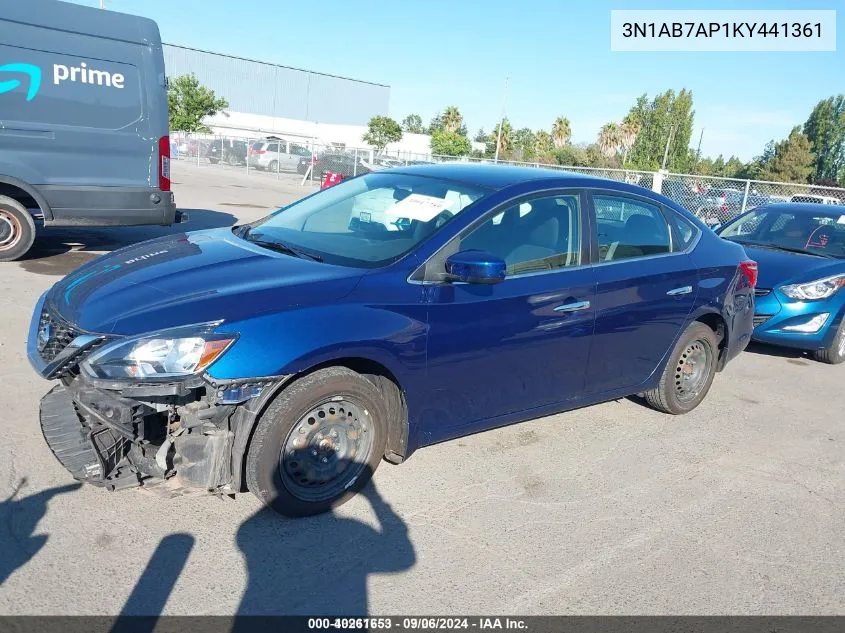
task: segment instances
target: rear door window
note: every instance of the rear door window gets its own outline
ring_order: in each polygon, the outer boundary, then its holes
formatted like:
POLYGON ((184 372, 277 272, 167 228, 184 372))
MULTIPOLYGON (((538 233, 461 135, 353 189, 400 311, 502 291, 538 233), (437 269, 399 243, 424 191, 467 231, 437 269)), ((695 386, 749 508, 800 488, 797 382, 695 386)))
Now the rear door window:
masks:
POLYGON ((668 253, 672 250, 669 227, 663 214, 658 206, 623 196, 593 195, 593 201, 595 210, 598 238, 599 262, 608 262, 668 253))

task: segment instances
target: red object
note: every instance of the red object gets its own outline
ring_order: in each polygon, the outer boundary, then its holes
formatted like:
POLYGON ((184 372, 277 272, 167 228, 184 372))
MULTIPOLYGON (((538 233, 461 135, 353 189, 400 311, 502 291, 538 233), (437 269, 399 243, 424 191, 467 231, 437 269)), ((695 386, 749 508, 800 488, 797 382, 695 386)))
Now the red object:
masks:
POLYGON ((747 278, 752 288, 756 287, 758 276, 758 266, 756 262, 752 260, 745 260, 740 263, 740 268, 747 278))
POLYGON ((343 180, 343 176, 341 173, 331 172, 325 172, 323 181, 320 189, 325 189, 339 183, 343 180))
POLYGON ((171 191, 170 165, 170 141, 169 136, 164 136, 159 139, 159 189, 162 191, 171 191))

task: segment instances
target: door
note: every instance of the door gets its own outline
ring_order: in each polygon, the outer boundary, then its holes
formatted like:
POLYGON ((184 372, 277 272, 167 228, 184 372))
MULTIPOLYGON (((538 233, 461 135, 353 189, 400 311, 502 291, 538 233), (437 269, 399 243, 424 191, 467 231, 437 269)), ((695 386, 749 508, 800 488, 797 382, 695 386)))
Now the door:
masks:
POLYGON ((482 250, 503 258, 507 265, 507 277, 500 284, 436 283, 427 286, 429 309, 427 373, 429 401, 422 425, 431 442, 458 434, 469 425, 496 417, 581 396, 593 328, 594 272, 586 265, 588 233, 584 227, 580 193, 570 192, 545 192, 542 197, 526 198, 503 211, 496 212, 442 249, 450 253, 471 249, 482 250))
POLYGON ((586 380, 586 394, 593 394, 627 388, 635 388, 647 380, 673 345, 693 306, 698 292, 698 272, 688 253, 692 244, 689 236, 683 237, 671 229, 666 216, 660 206, 644 199, 609 193, 596 193, 591 196, 594 217, 597 289, 595 300, 595 331, 586 380))

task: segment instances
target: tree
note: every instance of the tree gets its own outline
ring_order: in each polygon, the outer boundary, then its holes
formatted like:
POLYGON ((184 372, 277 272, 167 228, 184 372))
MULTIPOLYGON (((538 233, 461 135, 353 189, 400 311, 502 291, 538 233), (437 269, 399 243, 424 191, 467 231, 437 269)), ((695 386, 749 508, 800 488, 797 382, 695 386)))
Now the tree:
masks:
POLYGON ((625 117, 625 121, 639 131, 629 153, 630 162, 635 168, 653 170, 661 167, 666 146, 669 141, 669 150, 667 156, 667 168, 675 171, 691 169, 689 146, 694 118, 692 107, 692 93, 683 88, 677 95, 671 89, 657 95, 650 102, 646 94, 641 95, 625 117))
POLYGON ((537 154, 541 156, 549 154, 553 148, 553 141, 551 136, 546 130, 539 130, 535 135, 535 146, 537 154))
POLYGON ((604 125, 601 129, 598 136, 598 146, 602 155, 608 158, 615 156, 618 151, 620 144, 620 127, 615 123, 611 122, 604 125))
POLYGON ((763 179, 782 182, 807 183, 813 174, 816 158, 812 152, 809 139, 801 131, 801 127, 796 125, 791 132, 788 138, 776 144, 774 150, 774 154, 763 174, 763 179))
POLYGON ((528 127, 517 130, 513 135, 513 143, 516 154, 516 160, 531 161, 536 157, 536 138, 535 133, 528 127))
POLYGON ((425 131, 423 125, 421 116, 417 114, 408 114, 403 120, 401 126, 404 132, 418 134, 423 134, 425 131))
POLYGON ((368 130, 363 136, 363 141, 381 151, 390 143, 397 142, 402 138, 403 134, 399 123, 387 116, 373 116, 368 123, 368 130))
POLYGON ((458 127, 452 130, 463 136, 467 136, 467 129, 462 117, 457 109, 453 105, 443 113, 437 113, 431 120, 427 130, 428 134, 432 135, 437 131, 449 131, 446 126, 448 122, 450 127, 455 123, 453 114, 457 113, 458 119, 457 123, 458 127), (448 113, 452 109, 455 112, 448 113), (449 117, 447 121, 447 113, 449 117))
POLYGON ((212 131, 202 122, 205 117, 210 117, 227 108, 229 104, 226 99, 216 97, 214 91, 202 85, 194 74, 187 74, 170 79, 168 83, 168 107, 171 130, 178 131, 208 133, 212 131))
POLYGON ((571 135, 570 121, 565 117, 558 117, 555 121, 552 127, 552 139, 555 148, 559 148, 569 143, 571 135))
POLYGON ((488 135, 484 132, 483 128, 480 128, 475 136, 473 140, 480 143, 488 143, 488 135))
POLYGON ((487 147, 489 156, 495 155, 496 145, 498 138, 499 150, 499 158, 507 158, 513 145, 512 137, 513 133, 512 127, 509 121, 505 118, 502 123, 495 126, 489 138, 487 147), (502 131, 501 136, 499 136, 499 130, 500 126, 502 131))
POLYGON ((435 155, 458 156, 465 156, 470 154, 472 148, 470 140, 466 137, 455 132, 450 132, 443 130, 434 133, 431 137, 431 153, 435 155))
POLYGON ((447 132, 453 133, 458 132, 463 124, 463 118, 457 107, 453 106, 447 107, 442 116, 443 129, 447 132))
POLYGON ((627 157, 639 134, 641 129, 639 123, 630 117, 626 117, 619 127, 618 134, 619 148, 623 153, 622 165, 624 166, 627 161, 627 157))
POLYGON ((838 181, 845 184, 845 95, 841 94, 821 101, 816 105, 803 127, 803 132, 810 141, 812 150, 816 157, 814 166, 813 177, 814 181, 829 180, 838 181))

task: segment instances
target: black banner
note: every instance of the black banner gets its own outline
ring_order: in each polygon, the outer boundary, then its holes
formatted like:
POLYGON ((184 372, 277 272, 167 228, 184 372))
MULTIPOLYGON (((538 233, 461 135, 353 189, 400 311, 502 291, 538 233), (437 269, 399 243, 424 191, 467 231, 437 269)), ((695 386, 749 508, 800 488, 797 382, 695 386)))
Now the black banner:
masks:
POLYGON ((424 633, 438 631, 510 631, 526 633, 845 633, 845 616, 729 616, 707 617, 683 616, 528 616, 313 616, 252 616, 222 617, 200 616, 119 616, 115 617, 27 616, 0 616, 0 633, 293 633, 323 631, 395 631, 424 633))

